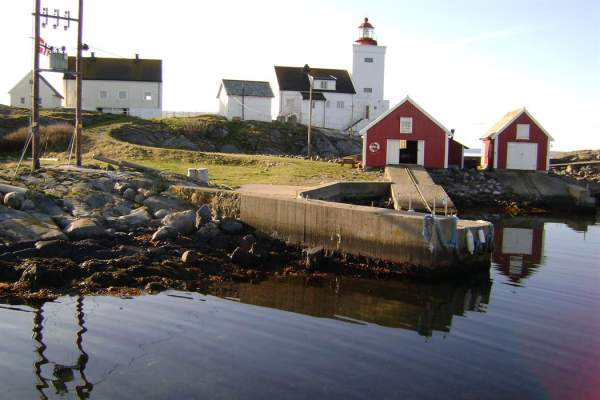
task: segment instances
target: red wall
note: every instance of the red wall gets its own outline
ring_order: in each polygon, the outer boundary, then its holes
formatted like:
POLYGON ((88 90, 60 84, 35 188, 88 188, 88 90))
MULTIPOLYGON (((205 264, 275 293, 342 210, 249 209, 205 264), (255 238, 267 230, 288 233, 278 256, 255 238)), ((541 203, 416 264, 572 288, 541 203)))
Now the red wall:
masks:
POLYGON ((453 165, 462 168, 463 150, 463 145, 457 142, 450 138, 449 143, 448 166, 453 165))
POLYGON ((495 138, 498 140, 498 163, 497 168, 502 169, 506 169, 507 157, 507 142, 514 142, 537 143, 538 145, 537 164, 537 170, 546 171, 546 164, 548 148, 548 138, 544 133, 531 119, 527 114, 523 113, 499 135, 495 138), (516 136, 517 124, 530 124, 530 140, 516 140, 516 136))
POLYGON ((424 151, 424 166, 427 168, 444 168, 446 134, 443 129, 433 122, 424 114, 417 109, 410 101, 407 101, 400 106, 368 130, 366 136, 366 154, 365 167, 378 168, 386 166, 386 139, 415 140, 425 140, 424 151), (413 117, 413 134, 400 134, 400 117, 413 117), (376 152, 372 152, 369 147, 372 142, 378 142, 381 148, 376 152))
MULTIPOLYGON (((516 278, 524 278, 530 274, 532 266, 541 262, 543 249, 543 244, 544 226, 542 222, 538 227, 532 227, 533 231, 532 251, 532 255, 522 255, 523 259, 523 267, 522 274, 516 278)), ((500 270, 506 275, 510 277, 510 256, 513 254, 505 254, 501 252, 502 250, 504 228, 501 226, 494 229, 494 240, 495 248, 493 254, 493 262, 499 265, 500 270)))

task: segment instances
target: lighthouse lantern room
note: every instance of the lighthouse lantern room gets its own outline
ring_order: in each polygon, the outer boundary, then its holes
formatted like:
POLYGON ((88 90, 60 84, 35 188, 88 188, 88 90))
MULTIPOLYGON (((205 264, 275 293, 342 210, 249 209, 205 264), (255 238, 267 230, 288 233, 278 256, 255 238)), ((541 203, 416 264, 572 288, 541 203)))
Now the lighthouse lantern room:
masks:
POLYGON ((367 45, 377 45, 377 41, 374 38, 374 29, 373 25, 369 22, 368 18, 364 18, 364 22, 358 27, 359 31, 359 39, 356 40, 356 43, 367 45))

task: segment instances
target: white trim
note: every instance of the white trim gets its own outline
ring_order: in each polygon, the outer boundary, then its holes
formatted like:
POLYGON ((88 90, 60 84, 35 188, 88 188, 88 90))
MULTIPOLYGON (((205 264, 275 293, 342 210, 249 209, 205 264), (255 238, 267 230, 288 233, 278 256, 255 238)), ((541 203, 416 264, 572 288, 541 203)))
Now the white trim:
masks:
POLYGON ((539 123, 528 111, 524 106, 510 121, 506 123, 500 128, 496 132, 486 136, 482 137, 481 140, 489 138, 494 139, 499 135, 509 126, 524 113, 528 116, 539 129, 552 141, 554 140, 553 138, 539 123))
POLYGON ((366 135, 363 135, 362 138, 362 162, 363 168, 365 168, 367 164, 367 139, 366 135))
POLYGON ((411 98, 407 95, 402 101, 384 113, 367 125, 360 130, 360 134, 364 134, 375 125, 392 113, 402 105, 408 101, 416 108, 433 122, 445 132, 446 136, 450 135, 450 131, 428 113, 411 98))
POLYGON ((418 140, 417 143, 417 165, 424 166, 425 152, 425 140, 418 140))
POLYGON ((496 169, 498 168, 498 144, 499 140, 498 139, 494 139, 494 143, 493 162, 493 168, 496 169))
POLYGON ((548 138, 547 142, 547 146, 546 163, 546 172, 549 172, 550 150, 550 146, 551 142, 550 138, 548 138))
POLYGON ((446 135, 444 145, 445 149, 444 154, 444 169, 447 169, 448 167, 448 159, 449 143, 449 139, 448 135, 446 135))

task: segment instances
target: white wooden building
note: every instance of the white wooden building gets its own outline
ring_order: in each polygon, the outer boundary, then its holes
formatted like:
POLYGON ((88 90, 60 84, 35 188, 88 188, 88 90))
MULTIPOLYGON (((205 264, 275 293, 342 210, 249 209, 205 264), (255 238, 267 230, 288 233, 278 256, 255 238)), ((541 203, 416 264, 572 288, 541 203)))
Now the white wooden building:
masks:
POLYGON ((366 18, 359 28, 359 37, 353 45, 353 66, 352 75, 345 69, 311 68, 307 74, 302 67, 274 66, 279 89, 278 116, 286 119, 293 116, 303 124, 308 124, 309 116, 309 101, 310 83, 312 79, 313 101, 312 126, 357 132, 389 109, 389 101, 384 100, 384 85, 385 47, 379 46, 374 37, 374 28, 366 18))
POLYGON ((272 121, 271 109, 272 105, 273 92, 269 83, 262 81, 253 81, 222 79, 217 96, 219 107, 218 114, 224 116, 229 119, 238 118, 242 120, 252 120, 270 122, 272 121))
MULTIPOLYGON (((26 75, 9 91, 10 99, 10 105, 16 107, 31 108, 32 104, 32 97, 33 75, 31 71, 26 75)), ((60 108, 63 97, 44 77, 40 75, 40 106, 43 108, 60 108)))
MULTIPOLYGON (((115 58, 98 58, 92 53, 91 57, 82 58, 83 77, 82 90, 82 109, 88 110, 137 116, 143 118, 157 118, 162 116, 162 60, 141 59, 136 55, 135 59, 115 58)), ((64 73, 65 107, 72 108, 76 106, 76 85, 75 76, 71 73, 64 73)), ((70 72, 75 71, 75 58, 69 57, 68 63, 70 72)))

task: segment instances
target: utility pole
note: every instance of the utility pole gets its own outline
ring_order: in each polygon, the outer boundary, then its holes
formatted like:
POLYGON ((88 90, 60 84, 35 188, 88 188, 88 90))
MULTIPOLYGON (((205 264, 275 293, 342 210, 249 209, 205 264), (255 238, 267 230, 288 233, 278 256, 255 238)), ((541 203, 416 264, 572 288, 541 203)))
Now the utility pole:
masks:
POLYGON ((39 95, 39 75, 40 71, 39 64, 40 36, 40 0, 35 0, 34 21, 34 39, 33 54, 34 58, 33 62, 32 81, 32 116, 30 130, 31 128, 32 140, 32 170, 35 171, 40 168, 40 143, 39 120, 39 110, 40 106, 39 95))
POLYGON ((312 117, 313 102, 312 97, 314 77, 310 73, 310 68, 307 63, 302 71, 307 75, 309 82, 309 118, 307 132, 307 156, 310 160, 311 156, 311 139, 312 117))
POLYGON ((77 44, 76 67, 76 127, 75 125, 76 133, 75 141, 76 147, 76 165, 81 167, 82 163, 81 147, 82 125, 83 127, 82 118, 82 48, 83 44, 82 42, 83 20, 83 0, 79 0, 78 11, 78 29, 77 44))

